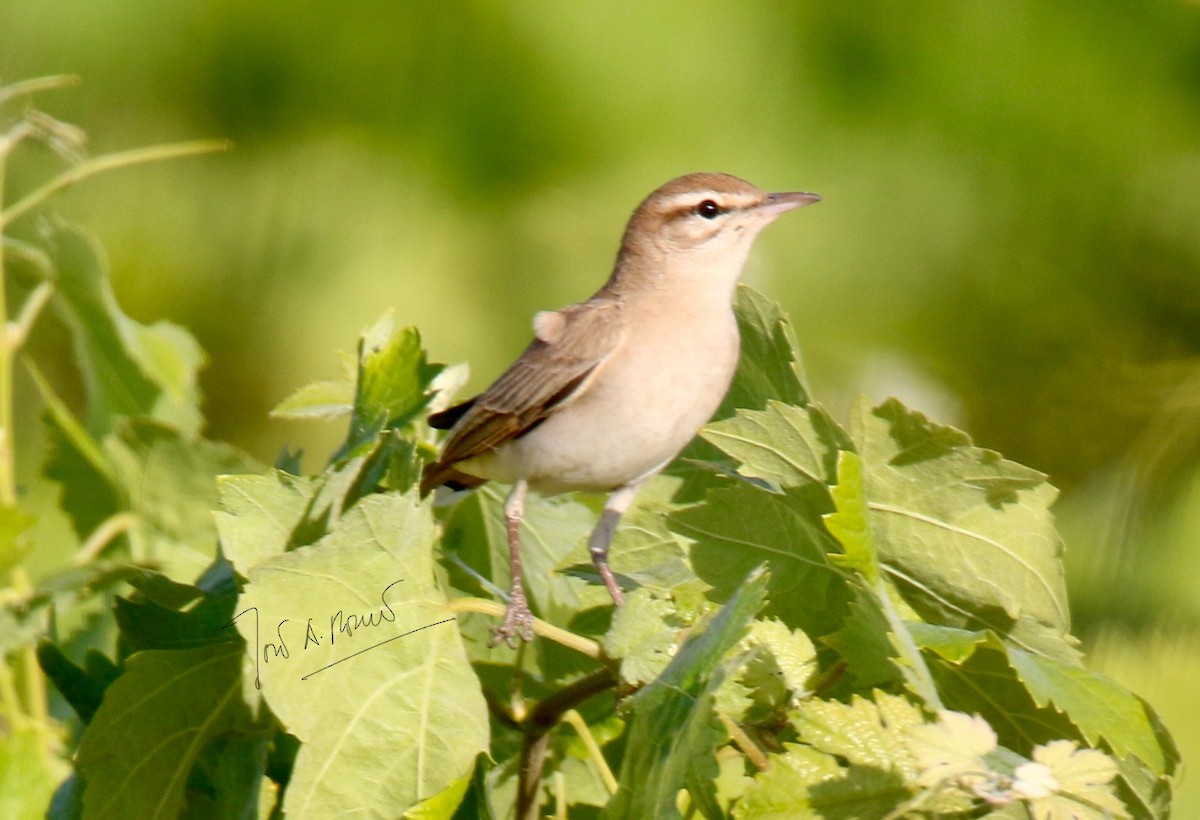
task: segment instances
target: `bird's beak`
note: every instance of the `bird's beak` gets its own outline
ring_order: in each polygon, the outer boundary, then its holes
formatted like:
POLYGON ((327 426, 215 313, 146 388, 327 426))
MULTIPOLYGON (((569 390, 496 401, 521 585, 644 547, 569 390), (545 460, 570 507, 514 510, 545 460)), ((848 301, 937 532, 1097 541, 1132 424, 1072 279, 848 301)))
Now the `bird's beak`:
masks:
POLYGON ((774 217, 791 210, 802 207, 821 201, 822 197, 816 193, 798 192, 770 193, 767 198, 757 209, 762 214, 774 217))

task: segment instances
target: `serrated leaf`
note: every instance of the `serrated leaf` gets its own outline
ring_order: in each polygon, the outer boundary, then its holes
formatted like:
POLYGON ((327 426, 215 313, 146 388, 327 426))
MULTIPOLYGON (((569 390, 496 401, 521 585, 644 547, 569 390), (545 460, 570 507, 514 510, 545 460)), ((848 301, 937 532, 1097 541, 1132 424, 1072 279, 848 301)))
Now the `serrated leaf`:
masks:
POLYGON ((287 549, 295 531, 308 511, 316 490, 316 480, 275 471, 265 475, 224 475, 217 479, 220 509, 214 516, 223 554, 244 577, 253 566, 287 549))
POLYGON ((989 625, 1002 634, 1010 625, 996 616, 997 609, 1012 621, 1028 617, 1065 633, 1069 626, 1060 541, 1048 509, 1056 494, 1040 473, 1003 459, 997 453, 972 446, 965 433, 929 422, 925 417, 891 400, 872 410, 862 401, 856 409, 852 434, 866 469, 864 481, 872 531, 879 554, 894 578, 905 583, 909 601, 930 620, 952 626, 989 625))
POLYGON ((82 667, 72 662, 58 645, 44 640, 36 647, 39 666, 85 724, 90 721, 100 706, 108 686, 120 676, 121 671, 107 656, 95 649, 87 650, 82 667))
POLYGON ((681 509, 669 518, 672 529, 694 541, 689 554, 697 575, 715 588, 712 594, 717 601, 728 599, 751 569, 764 563, 770 568, 771 578, 765 615, 777 617, 790 627, 799 628, 811 635, 824 635, 838 628, 851 596, 844 574, 829 563, 828 555, 837 546, 819 518, 829 507, 823 488, 791 488, 782 495, 765 492, 744 483, 708 493, 706 503, 681 509))
POLYGON ((76 762, 87 783, 84 794, 84 817, 88 820, 108 818, 174 818, 179 814, 189 773, 205 743, 223 733, 252 730, 255 720, 242 679, 244 648, 233 642, 191 650, 141 652, 129 658, 124 673, 108 688, 102 704, 82 737, 76 762))
POLYGON ((266 731, 252 734, 238 733, 216 737, 204 747, 195 764, 189 783, 187 807, 180 820, 206 820, 210 818, 237 818, 247 820, 268 815, 275 800, 266 803, 266 812, 261 811, 265 789, 267 798, 272 796, 270 789, 274 782, 265 777, 270 736, 266 731))
POLYGON ((274 407, 269 414, 274 418, 297 419, 318 419, 331 420, 351 413, 354 409, 355 389, 354 383, 349 380, 331 380, 312 383, 300 388, 274 407))
POLYGON ((723 677, 718 670, 725 656, 743 636, 750 620, 762 606, 767 585, 766 575, 760 571, 748 577, 705 630, 689 638, 660 676, 630 699, 631 718, 626 752, 619 779, 620 789, 603 811, 602 817, 679 817, 675 795, 686 785, 696 803, 715 805, 716 796, 712 782, 718 773, 714 749, 726 737, 713 714, 713 696, 723 677))
POLYGON ((678 628, 669 623, 673 608, 669 601, 654 597, 646 590, 638 589, 628 595, 624 606, 617 608, 614 614, 611 627, 602 642, 607 656, 621 660, 620 675, 622 680, 630 684, 640 684, 654 679, 664 670, 674 653, 678 628))
POLYGON ((239 603, 237 628, 252 646, 260 646, 259 675, 267 702, 289 731, 302 741, 285 798, 284 811, 291 817, 325 817, 350 812, 393 817, 440 793, 472 768, 476 754, 488 748, 488 718, 480 687, 469 665, 457 625, 434 578, 432 551, 435 532, 428 504, 419 504, 414 495, 373 495, 362 500, 340 518, 329 534, 316 543, 267 559, 250 570, 249 582, 239 603))
POLYGON ((1094 749, 1080 749, 1073 741, 1059 740, 1034 748, 1033 763, 1019 767, 1015 773, 1014 791, 1030 798, 1030 808, 1035 820, 1085 820, 1110 818, 1128 818, 1128 812, 1109 784, 1118 774, 1118 767, 1110 757, 1094 749))
POLYGON ((1027 757, 1035 745, 1059 738, 1082 739, 1082 735, 1066 716, 1053 708, 1041 706, 1035 701, 1026 685, 1009 664, 1007 654, 999 642, 993 638, 981 645, 962 662, 952 663, 939 656, 926 654, 930 671, 947 708, 966 713, 982 715, 997 733, 1001 745, 1027 757))
POLYGON ((844 450, 837 453, 837 484, 831 490, 835 511, 822 516, 826 526, 842 547, 842 552, 831 554, 830 558, 835 564, 852 568, 862 575, 870 587, 876 587, 881 577, 878 558, 869 522, 865 492, 862 460, 855 452, 844 450))
POLYGON ((1134 754, 1160 776, 1172 774, 1179 763, 1178 752, 1168 736, 1160 733, 1157 719, 1145 702, 1107 677, 1084 667, 1010 647, 1006 650, 1010 663, 1039 706, 1056 708, 1067 716, 1091 746, 1106 741, 1119 757, 1134 754))
POLYGON ((824 410, 815 405, 803 407, 769 400, 765 410, 740 410, 732 417, 711 423, 701 431, 702 437, 739 462, 738 473, 744 477, 760 479, 778 488, 798 486, 807 483, 833 483, 838 450, 849 448, 849 438, 824 410))
POLYGON ((771 768, 757 775, 732 813, 739 820, 852 820, 885 816, 910 793, 897 774, 864 767, 842 768, 833 757, 806 746, 786 742, 784 754, 771 755, 771 768))
POLYGON ((802 371, 799 352, 791 322, 778 304, 746 285, 739 285, 736 291, 734 305, 741 341, 739 364, 730 388, 715 417, 722 418, 731 416, 736 408, 763 409, 771 399, 801 407, 809 403, 809 395, 802 371))
MULTIPOLYGON (((713 419, 731 418, 738 409, 763 410, 771 400, 799 406, 808 405, 808 393, 801 370, 800 359, 790 321, 778 305, 745 285, 739 285, 733 302, 741 342, 740 358, 731 385, 713 419)), ((732 472, 735 464, 721 464, 722 454, 717 448, 698 436, 684 450, 668 469, 668 473, 685 479, 675 498, 682 503, 700 500, 708 490, 719 485, 715 477, 724 471, 732 472)))
POLYGON ((200 602, 181 611, 169 608, 141 596, 135 599, 116 596, 114 600, 114 618, 120 630, 123 650, 130 653, 147 649, 187 649, 239 640, 235 631, 225 628, 233 615, 236 602, 236 591, 231 589, 224 594, 205 595, 200 602))
POLYGON ((359 368, 349 435, 342 452, 343 456, 359 455, 386 426, 403 426, 424 409, 431 399, 431 383, 443 366, 427 364, 418 331, 414 328, 396 328, 394 314, 389 312, 363 334, 359 346, 359 368))
POLYGON ((910 726, 907 732, 907 745, 918 770, 917 783, 929 789, 953 782, 981 782, 987 778, 990 768, 983 759, 997 748, 997 736, 991 726, 980 716, 945 710, 938 714, 938 723, 910 726))
POLYGON ((760 619, 753 622, 746 644, 758 649, 743 671, 742 679, 761 693, 777 687, 781 690, 771 697, 776 702, 783 702, 781 697, 785 692, 797 696, 803 696, 808 692, 811 679, 818 667, 816 650, 810 638, 803 631, 790 629, 781 621, 774 619, 760 619))
POLYGON ((801 706, 792 722, 803 742, 824 753, 837 756, 854 765, 896 772, 905 783, 914 780, 918 770, 917 762, 910 750, 907 731, 924 723, 920 710, 906 699, 876 691, 873 701, 855 695, 848 704, 833 701, 809 700, 801 706))
POLYGON ((821 642, 835 650, 846 663, 848 671, 859 689, 868 689, 901 680, 902 676, 896 661, 896 648, 891 639, 888 623, 873 593, 860 585, 853 588, 854 597, 846 608, 846 615, 839 629, 821 637, 821 642))
POLYGON ((117 416, 152 416, 192 435, 199 429, 201 419, 198 407, 197 373, 204 357, 194 338, 183 329, 163 321, 147 327, 129 318, 120 308, 111 289, 106 261, 98 244, 82 230, 58 220, 48 241, 58 274, 54 302, 72 332, 76 357, 88 396, 88 427, 95 435, 106 433, 117 416))
POLYGON ((813 786, 840 776, 843 770, 831 755, 824 754, 810 747, 792 743, 784 743, 784 753, 771 755, 771 767, 756 776, 732 814, 740 820, 785 820, 820 817, 809 799, 808 791, 813 786))

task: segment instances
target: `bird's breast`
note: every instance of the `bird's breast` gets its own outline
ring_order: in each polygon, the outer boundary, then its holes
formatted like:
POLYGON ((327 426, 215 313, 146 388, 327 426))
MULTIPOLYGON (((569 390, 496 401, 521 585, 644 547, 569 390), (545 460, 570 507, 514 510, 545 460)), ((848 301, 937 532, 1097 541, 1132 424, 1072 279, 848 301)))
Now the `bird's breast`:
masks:
POLYGON ((622 485, 670 461, 711 417, 726 393, 737 363, 739 345, 736 324, 730 308, 702 315, 670 310, 627 314, 627 331, 617 349, 600 365, 575 400, 521 438, 504 446, 496 455, 497 467, 514 478, 527 478, 535 488, 550 492, 573 489, 609 490, 622 485))

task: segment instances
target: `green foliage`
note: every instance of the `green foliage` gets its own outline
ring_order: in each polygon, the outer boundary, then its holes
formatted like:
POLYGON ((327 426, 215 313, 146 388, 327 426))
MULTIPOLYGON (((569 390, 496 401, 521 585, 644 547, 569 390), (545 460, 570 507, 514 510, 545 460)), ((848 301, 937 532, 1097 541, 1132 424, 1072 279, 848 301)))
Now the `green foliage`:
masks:
MULTIPOLYGON (((138 325, 115 306, 97 246, 76 228, 56 226, 49 284, 73 340, 86 403, 77 413, 44 375, 36 377, 53 446, 43 472, 62 487, 61 507, 82 542, 73 567, 8 590, 9 653, 26 684, 47 675, 76 716, 69 750, 47 740, 56 725, 45 708, 35 721, 6 685, 0 692, 12 720, 0 757, 0 781, 30 783, 28 795, 4 806, 13 817, 40 813, 61 780, 50 814, 57 817, 290 816, 526 817, 553 811, 615 817, 898 817, 902 816, 1165 817, 1179 760, 1171 739, 1148 704, 1083 664, 1069 631, 1059 538, 1048 509, 1056 493, 1043 477, 892 401, 856 406, 846 429, 810 398, 787 318, 766 298, 742 288, 736 305, 745 348, 737 377, 718 419, 627 516, 615 537, 611 564, 632 589, 618 612, 585 561, 596 506, 578 497, 530 498, 522 534, 536 640, 515 650, 487 645, 488 627, 503 608, 493 598, 509 584, 499 490, 487 486, 455 501, 420 499, 414 485, 437 440, 422 418, 428 406, 443 406, 459 374, 428 363, 418 333, 385 315, 361 339, 350 379, 303 388, 280 406, 281 416, 348 419, 345 441, 313 476, 262 467, 231 448, 199 436, 195 343, 178 328, 138 325)), ((19 563, 34 548, 13 490, 4 523, 6 556, 19 563)))

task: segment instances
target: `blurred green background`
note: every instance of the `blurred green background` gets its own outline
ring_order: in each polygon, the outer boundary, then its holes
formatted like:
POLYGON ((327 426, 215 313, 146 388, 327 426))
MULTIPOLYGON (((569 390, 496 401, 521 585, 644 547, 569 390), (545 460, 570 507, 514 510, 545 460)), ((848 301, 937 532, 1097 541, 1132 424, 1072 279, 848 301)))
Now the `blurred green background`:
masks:
MULTIPOLYGON (((840 416, 856 393, 900 398, 1013 458, 1047 472, 1064 493, 1057 509, 1067 543, 1076 626, 1095 665, 1150 699, 1176 734, 1188 763, 1200 746, 1200 482, 1200 2, 1009 0, 1003 3, 773 2, 466 3, 98 0, 0 0, 0 81, 64 72, 82 75, 83 87, 39 96, 38 106, 89 130, 92 153, 166 141, 225 136, 233 152, 129 170, 89 182, 55 202, 61 213, 92 228, 109 252, 119 299, 138 320, 167 318, 192 328, 212 359, 204 375, 210 433, 270 462, 285 443, 304 445, 315 467, 335 443, 338 429, 268 420, 267 411, 299 384, 336 375, 358 332, 388 307, 422 330, 434 360, 470 362, 479 388, 527 343, 532 313, 584 298, 606 277, 627 213, 656 185, 689 170, 727 170, 767 188, 817 190, 826 202, 780 222, 759 241, 745 279, 791 311, 816 394, 840 416)), ((31 481, 38 468, 38 406, 21 380, 20 470, 31 481)), ((27 189, 52 162, 48 157, 17 155, 10 186, 27 189)), ((44 322, 33 354, 67 363, 65 338, 44 322)), ((1200 816, 1200 786, 1185 776, 1177 816, 1200 816)))

